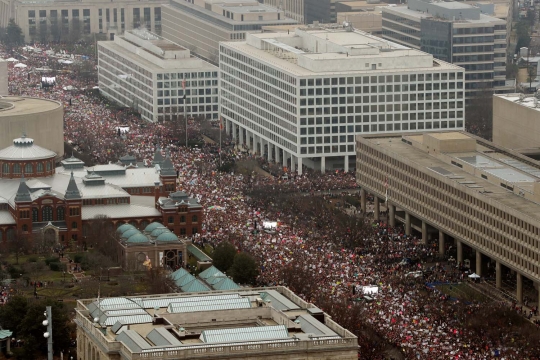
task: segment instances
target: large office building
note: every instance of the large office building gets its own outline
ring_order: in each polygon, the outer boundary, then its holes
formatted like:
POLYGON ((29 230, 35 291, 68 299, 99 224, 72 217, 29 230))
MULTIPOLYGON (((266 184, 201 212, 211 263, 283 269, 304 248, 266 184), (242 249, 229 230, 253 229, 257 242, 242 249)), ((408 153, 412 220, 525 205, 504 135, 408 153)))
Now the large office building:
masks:
POLYGON ((75 319, 77 327, 77 357, 82 360, 104 359, 147 360, 178 359, 244 359, 248 360, 275 359, 283 360, 304 359, 322 360, 326 359, 345 360, 358 359, 358 338, 336 323, 325 313, 310 303, 305 302, 285 287, 266 287, 262 288, 242 288, 229 291, 209 291, 156 295, 78 300, 75 319))
POLYGON ((373 193, 375 200, 375 215, 378 219, 381 199, 388 198, 389 222, 393 227, 397 219, 404 222, 406 234, 411 234, 414 227, 421 232, 423 242, 428 243, 430 233, 435 232, 441 255, 445 253, 445 242, 453 237, 457 250, 457 261, 463 263, 465 250, 473 256, 473 271, 482 276, 488 268, 495 269, 496 286, 500 288, 503 274, 517 276, 516 300, 520 304, 523 300, 523 287, 526 278, 530 289, 540 283, 540 163, 515 152, 464 132, 450 132, 399 136, 357 137, 357 182, 361 189, 361 203, 365 210, 365 193, 373 193))
POLYGON ((493 142, 500 146, 510 148, 525 154, 539 155, 540 151, 540 94, 529 95, 519 94, 498 94, 493 97, 493 132, 492 136, 493 142))
POLYGON ((127 31, 123 36, 116 36, 114 41, 98 42, 98 77, 100 92, 105 96, 125 106, 130 107, 139 112, 143 119, 153 122, 171 120, 178 116, 199 117, 218 120, 218 67, 192 55, 189 50, 148 31, 139 29, 127 31))
POLYGON ((306 0, 261 0, 260 2, 278 9, 283 10, 286 17, 296 20, 300 24, 304 24, 305 8, 304 4, 306 0))
POLYGON ((514 87, 506 85, 507 37, 507 24, 506 20, 483 14, 479 7, 453 1, 409 0, 407 6, 383 7, 382 12, 383 38, 417 49, 430 53, 437 58, 463 67, 466 71, 465 87, 467 99, 476 96, 484 89, 505 92, 511 91, 514 87))
POLYGON ((260 32, 263 26, 296 24, 297 21, 286 17, 284 11, 267 5, 261 4, 256 0, 171 0, 170 4, 163 5, 163 36, 168 39, 190 50, 197 55, 217 65, 219 54, 219 41, 244 41, 248 32, 260 32))
POLYGON ((110 40, 116 34, 121 34, 126 30, 140 27, 144 27, 149 31, 161 33, 161 4, 168 2, 164 0, 146 0, 142 2, 138 0, 95 0, 71 1, 55 1, 39 0, 35 1, 19 0, 0 0, 0 28, 5 28, 12 17, 20 27, 27 43, 39 39, 38 35, 41 29, 47 29, 52 37, 72 30, 74 22, 79 22, 82 34, 105 34, 110 40))
POLYGON ((314 26, 299 28, 289 32, 249 34, 246 42, 225 42, 220 44, 221 110, 227 131, 240 143, 245 143, 261 154, 266 154, 269 160, 282 161, 284 166, 302 171, 302 165, 323 170, 337 168, 349 169, 349 162, 356 155, 354 135, 402 132, 460 130, 464 129, 464 72, 462 68, 437 59, 429 54, 384 40, 360 31, 335 25, 330 27, 314 26))

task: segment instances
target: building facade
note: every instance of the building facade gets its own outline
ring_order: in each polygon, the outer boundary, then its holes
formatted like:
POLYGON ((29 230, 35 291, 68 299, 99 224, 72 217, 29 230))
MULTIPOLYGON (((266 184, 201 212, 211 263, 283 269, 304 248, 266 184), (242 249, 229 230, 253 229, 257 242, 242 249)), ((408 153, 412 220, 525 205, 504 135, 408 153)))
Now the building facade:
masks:
POLYGON ((394 227, 398 215, 405 224, 405 234, 411 234, 414 226, 421 232, 423 244, 428 244, 430 234, 435 233, 435 242, 438 236, 439 251, 442 256, 445 252, 445 242, 453 238, 457 251, 457 262, 464 263, 464 248, 470 249, 473 254, 474 271, 481 276, 489 269, 488 263, 495 269, 496 286, 500 288, 503 273, 517 275, 516 301, 522 304, 524 277, 535 285, 540 283, 540 222, 540 164, 522 155, 466 133, 455 133, 370 137, 357 136, 357 182, 361 189, 362 207, 366 210, 366 192, 373 193, 375 200, 375 218, 379 217, 380 199, 388 198, 389 224, 394 227))
POLYGON ((493 130, 492 139, 495 144, 518 151, 525 150, 536 150, 537 153, 540 148, 540 102, 538 94, 526 96, 523 94, 502 94, 493 96, 493 130))
POLYGON ((306 24, 312 24, 317 22, 327 24, 332 24, 336 23, 337 19, 336 4, 338 0, 304 0, 304 20, 306 24))
POLYGON ((383 38, 430 53, 437 58, 463 67, 466 71, 465 89, 467 98, 475 97, 484 90, 503 92, 511 91, 514 87, 506 85, 507 37, 507 21, 496 17, 484 15, 478 7, 453 1, 447 2, 437 2, 429 0, 410 0, 407 6, 386 7, 382 8, 382 16, 383 38))
POLYGON ((263 26, 296 24, 297 21, 286 17, 284 11, 270 6, 261 4, 255 0, 173 0, 163 7, 163 36, 168 39, 190 50, 197 55, 214 64, 218 64, 219 52, 219 41, 244 41, 247 33, 260 31, 263 26))
POLYGON ((8 93, 8 65, 7 61, 0 59, 0 95, 4 96, 9 94, 8 93))
POLYGON ((0 100, 0 136, 0 149, 10 146, 15 138, 19 137, 23 134, 34 139, 36 144, 44 148, 54 151, 58 157, 63 156, 64 152, 63 123, 63 105, 59 102, 41 98, 36 98, 13 96, 3 96, 0 100))
POLYGON ((192 55, 189 50, 148 31, 136 29, 128 31, 122 36, 115 37, 114 41, 98 42, 98 79, 101 94, 120 104, 132 108, 140 113, 142 118, 152 122, 176 119, 177 116, 200 117, 217 120, 219 103, 218 84, 218 67, 192 55))
POLYGON ((134 226, 144 228, 152 222, 158 222, 180 238, 186 238, 201 232, 204 219, 202 206, 196 200, 176 191, 176 171, 168 156, 164 158, 159 149, 155 152, 154 167, 142 167, 111 164, 86 168, 81 160, 73 157, 62 160, 59 167, 54 167, 57 154, 50 150, 37 146, 32 138, 22 137, 14 140, 12 146, 0 150, 0 246, 5 246, 10 241, 34 240, 41 237, 47 238, 53 243, 67 245, 71 240, 84 245, 92 245, 91 226, 93 222, 103 220, 103 225, 112 233, 118 224, 128 223, 134 226))
POLYGON ((301 173, 302 164, 325 171, 327 159, 331 168, 349 169, 349 162, 356 155, 354 135, 359 134, 451 130, 464 128, 464 71, 459 67, 434 59, 432 55, 394 44, 360 31, 334 26, 330 28, 320 27, 297 28, 294 32, 250 34, 245 42, 220 43, 221 111, 227 130, 241 144, 245 143, 258 153, 301 173))
POLYGON ((296 20, 300 24, 304 24, 305 8, 304 4, 306 0, 263 0, 262 3, 284 11, 285 17, 296 20))
POLYGON ((204 291, 174 294, 151 295, 134 298, 109 298, 78 300, 75 319, 77 326, 77 355, 79 360, 108 359, 186 359, 308 359, 321 360, 325 359, 346 360, 358 359, 358 338, 336 323, 325 313, 310 303, 304 301, 285 287, 267 287, 263 288, 239 288, 227 291, 204 291))
POLYGON ((21 27, 26 43, 38 38, 38 34, 43 27, 54 37, 61 33, 72 30, 75 22, 79 23, 81 34, 106 34, 108 39, 112 39, 115 34, 121 34, 126 30, 143 27, 150 31, 161 33, 161 4, 167 2, 162 0, 147 0, 143 3, 136 0, 117 0, 113 1, 97 0, 85 0, 80 2, 50 1, 0 0, 0 27, 6 27, 11 17, 21 27))

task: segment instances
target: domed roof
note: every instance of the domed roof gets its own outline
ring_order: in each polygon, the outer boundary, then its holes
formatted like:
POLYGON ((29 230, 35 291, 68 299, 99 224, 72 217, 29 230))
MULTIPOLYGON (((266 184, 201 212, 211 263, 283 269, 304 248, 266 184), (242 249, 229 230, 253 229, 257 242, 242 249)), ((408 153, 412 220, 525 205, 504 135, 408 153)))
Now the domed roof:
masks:
POLYGON ((162 226, 162 227, 157 228, 152 231, 151 234, 152 237, 156 237, 163 233, 168 232, 170 232, 171 231, 167 228, 162 226))
POLYGON ((148 238, 144 235, 140 233, 138 233, 129 237, 126 242, 131 244, 140 243, 149 243, 149 242, 148 238))
POLYGON ((136 229, 129 229, 123 233, 121 237, 127 239, 133 235, 138 234, 140 234, 140 231, 136 229))
POLYGON ((22 137, 13 140, 13 145, 0 150, 0 160, 10 160, 14 161, 21 160, 35 160, 55 158, 57 155, 56 153, 50 150, 46 149, 34 144, 34 140, 23 135, 22 137))
POLYGON ((121 234, 126 231, 130 229, 134 229, 135 227, 133 225, 125 223, 125 224, 120 225, 117 229, 117 234, 121 234))
POLYGON ((158 222, 151 222, 144 230, 144 231, 150 233, 157 228, 162 226, 164 225, 158 222))
POLYGON ((179 240, 177 236, 174 233, 170 232, 165 232, 161 234, 156 238, 156 241, 161 241, 165 242, 172 241, 177 241, 179 240))

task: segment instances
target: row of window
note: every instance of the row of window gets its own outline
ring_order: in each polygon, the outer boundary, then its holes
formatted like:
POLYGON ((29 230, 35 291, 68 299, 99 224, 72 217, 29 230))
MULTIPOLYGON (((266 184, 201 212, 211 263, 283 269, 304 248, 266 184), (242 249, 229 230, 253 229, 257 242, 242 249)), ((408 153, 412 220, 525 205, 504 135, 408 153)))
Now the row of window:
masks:
MULTIPOLYGON (((198 217, 197 215, 193 215, 191 220, 193 224, 198 222, 198 217)), ((174 217, 170 216, 168 218, 168 223, 170 224, 174 224, 174 217)), ((186 221, 186 217, 183 215, 181 215, 180 218, 180 223, 185 223, 186 221)))
MULTIPOLYGON (((34 174, 34 165, 29 163, 22 165, 18 163, 10 164, 5 162, 2 166, 2 172, 4 175, 13 174, 21 174, 21 170, 24 169, 25 174, 34 174)), ((44 173, 44 165, 45 163, 45 168, 47 172, 51 171, 52 167, 52 162, 46 162, 44 163, 38 162, 35 167, 37 173, 44 173)))

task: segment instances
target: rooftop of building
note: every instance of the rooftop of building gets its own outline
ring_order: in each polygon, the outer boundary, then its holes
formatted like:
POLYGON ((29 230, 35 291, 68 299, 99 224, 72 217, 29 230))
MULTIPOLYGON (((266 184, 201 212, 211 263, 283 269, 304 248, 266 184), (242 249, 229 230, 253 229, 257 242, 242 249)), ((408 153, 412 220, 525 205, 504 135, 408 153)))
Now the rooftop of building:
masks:
MULTIPOLYGON (((423 18, 428 18, 443 21, 451 21, 457 24, 475 24, 492 23, 505 24, 504 20, 500 18, 483 14, 479 14, 477 19, 470 19, 457 17, 453 20, 444 18, 444 17, 431 14, 430 13, 411 9, 405 5, 403 6, 388 6, 382 8, 383 13, 386 12, 399 13, 409 18, 418 19, 418 21, 423 18)), ((442 8, 450 10, 458 10, 462 8, 459 6, 467 6, 463 8, 468 9, 475 8, 470 5, 459 2, 459 3, 456 2, 455 8, 447 5, 443 5, 442 8)), ((440 2, 432 2, 436 6, 440 6, 440 2)), ((450 4, 450 2, 444 2, 444 4, 450 4)))
POLYGON ((431 133, 416 135, 365 137, 363 141, 367 141, 378 148, 391 153, 398 158, 406 159, 410 165, 415 167, 422 171, 448 179, 454 182, 455 187, 460 187, 481 197, 497 202, 518 212, 536 222, 540 219, 540 163, 516 152, 496 145, 488 141, 464 132, 447 132, 445 133, 431 133))
POLYGON ((246 54, 247 56, 256 58, 298 76, 342 74, 366 74, 373 73, 373 63, 376 68, 376 73, 407 71, 446 70, 463 70, 460 67, 435 59, 429 54, 397 44, 362 31, 335 24, 330 26, 324 25, 309 26, 296 28, 294 32, 262 33, 249 33, 246 42, 228 42, 224 44, 246 54))
MULTIPOLYGON (((23 5, 31 5, 42 4, 47 5, 49 4, 57 6, 66 5, 76 6, 81 8, 87 5, 94 5, 102 3, 110 4, 110 0, 15 0, 15 4, 16 3, 23 5)), ((128 4, 130 3, 135 4, 139 4, 141 0, 115 0, 115 2, 122 4, 128 4)), ((145 0, 145 2, 157 5, 163 3, 163 0, 145 0)))
POLYGON ((535 94, 527 95, 520 93, 511 93, 507 94, 494 94, 495 97, 508 101, 521 106, 530 108, 537 111, 540 111, 540 93, 535 94))
POLYGON ((191 293, 153 295, 149 296, 78 300, 76 324, 91 331, 91 327, 99 329, 95 334, 103 345, 114 346, 120 342, 125 351, 133 355, 142 353, 150 357, 159 353, 164 356, 174 353, 176 357, 183 357, 183 352, 193 354, 211 352, 218 356, 220 352, 230 351, 229 346, 253 345, 260 351, 267 348, 259 345, 279 343, 289 348, 293 342, 296 347, 308 342, 329 340, 328 345, 335 344, 342 348, 357 349, 356 336, 338 325, 319 309, 302 300, 285 287, 269 287, 267 288, 241 288, 223 291, 207 291, 191 293))
POLYGON ((58 155, 52 151, 39 146, 35 144, 33 139, 28 137, 24 133, 21 138, 13 139, 13 145, 0 150, 0 160, 15 161, 42 160, 49 159, 53 159, 58 155))
POLYGON ((60 108, 62 108, 62 104, 59 102, 42 98, 23 97, 13 96, 2 96, 0 99, 0 118, 5 117, 9 117, 32 114, 41 113, 60 108))

